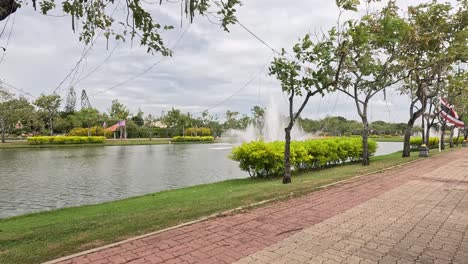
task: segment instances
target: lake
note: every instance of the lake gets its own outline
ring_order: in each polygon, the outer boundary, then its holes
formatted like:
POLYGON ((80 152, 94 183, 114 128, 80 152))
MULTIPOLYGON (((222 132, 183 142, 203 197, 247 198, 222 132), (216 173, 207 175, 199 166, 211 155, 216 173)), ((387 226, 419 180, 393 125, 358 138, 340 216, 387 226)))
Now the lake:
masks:
MULTIPOLYGON (((233 146, 229 144, 219 143, 215 144, 170 144, 164 145, 85 147, 29 149, 0 149, 0 218, 53 209, 105 202, 172 189, 232 179, 248 177, 248 174, 239 169, 237 163, 226 158, 233 146)), ((379 142, 378 155, 388 154, 402 149, 402 143, 388 142, 379 142)))

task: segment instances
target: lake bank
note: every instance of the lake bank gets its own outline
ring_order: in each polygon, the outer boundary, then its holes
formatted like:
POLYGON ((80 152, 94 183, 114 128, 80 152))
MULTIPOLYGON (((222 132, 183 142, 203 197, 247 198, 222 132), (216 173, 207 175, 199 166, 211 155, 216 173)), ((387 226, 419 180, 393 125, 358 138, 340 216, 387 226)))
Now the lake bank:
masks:
POLYGON ((36 263, 106 244, 196 219, 207 215, 270 199, 288 198, 291 194, 300 195, 314 191, 322 186, 364 174, 374 172, 411 161, 419 159, 413 152, 413 157, 405 159, 401 158, 401 153, 396 153, 373 158, 370 166, 363 167, 359 164, 348 164, 327 169, 298 174, 293 177, 293 184, 283 185, 279 179, 262 180, 246 179, 233 180, 156 193, 139 197, 101 204, 62 209, 54 211, 27 215, 0 220, 0 242, 3 246, 0 252, 0 258, 9 263, 36 263))
POLYGON ((56 148, 79 147, 94 147, 111 146, 144 145, 148 145, 167 144, 171 143, 172 138, 153 138, 152 140, 146 139, 133 139, 121 140, 107 139, 104 144, 51 144, 35 145, 27 143, 26 140, 15 140, 7 141, 7 143, 0 143, 0 149, 30 148, 56 148))

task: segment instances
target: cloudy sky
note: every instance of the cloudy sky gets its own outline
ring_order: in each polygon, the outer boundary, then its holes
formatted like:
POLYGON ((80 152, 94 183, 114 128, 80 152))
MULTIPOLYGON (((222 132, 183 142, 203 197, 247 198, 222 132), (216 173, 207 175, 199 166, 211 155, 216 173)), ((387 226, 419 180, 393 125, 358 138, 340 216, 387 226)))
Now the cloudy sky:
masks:
MULTIPOLYGON (((175 107, 195 114, 207 109, 220 116, 228 109, 248 114, 253 105, 266 106, 272 96, 281 104, 281 109, 286 109, 286 100, 277 81, 268 74, 268 64, 272 58, 272 51, 238 25, 231 25, 229 34, 204 17, 197 17, 192 25, 188 25, 186 19, 180 28, 179 4, 148 5, 154 17, 165 24, 178 25, 172 30, 164 34, 164 38, 169 47, 173 47, 174 56, 163 60, 161 54, 149 55, 136 41, 132 46, 129 41, 119 44, 102 40, 96 42, 79 65, 78 71, 65 80, 57 92, 64 97, 71 82, 79 95, 83 88, 87 91, 92 105, 101 110, 108 110, 112 99, 117 99, 126 105, 135 113, 139 107, 145 112, 158 115, 175 107), (132 78, 144 72, 139 78, 132 78), (252 80, 249 85, 239 90, 252 80)), ((0 80, 37 96, 42 93, 50 94, 75 66, 87 47, 78 41, 78 33, 72 33, 70 17, 60 17, 44 16, 33 10, 31 6, 24 6, 10 19, 0 40, 0 46, 8 48, 0 67, 0 80)), ((294 0, 287 4, 282 0, 244 0, 237 14, 239 21, 277 50, 290 47, 304 34, 327 28, 335 24, 338 11, 332 0, 294 0)), ((339 115, 352 119, 358 119, 353 102, 344 95, 337 93, 312 99, 307 107, 303 116, 314 119, 321 118, 327 115, 339 115)), ((388 91, 386 102, 382 96, 375 99, 370 108, 371 119, 395 122, 406 121, 408 114, 408 99, 393 91, 388 91)), ((400 1, 401 8, 423 1, 415 0, 400 1)), ((125 12, 120 6, 116 11, 116 16, 122 16, 125 12)), ((0 30, 5 25, 5 20, 0 23, 0 30)), ((52 14, 61 14, 58 10, 52 14)))

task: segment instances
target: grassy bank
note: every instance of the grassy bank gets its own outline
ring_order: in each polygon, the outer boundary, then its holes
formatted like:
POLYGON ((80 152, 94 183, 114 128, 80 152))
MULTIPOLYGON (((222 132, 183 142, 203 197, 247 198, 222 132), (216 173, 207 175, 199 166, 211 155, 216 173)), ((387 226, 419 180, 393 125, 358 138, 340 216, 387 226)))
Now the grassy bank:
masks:
POLYGON ((146 139, 138 139, 116 140, 110 139, 106 140, 104 144, 53 144, 33 145, 29 144, 25 141, 10 141, 6 143, 0 143, 0 149, 4 149, 27 148, 51 148, 74 147, 84 147, 115 146, 139 145, 143 145, 170 144, 171 138, 153 138, 152 140, 146 139))
POLYGON ((403 142, 404 140, 404 138, 399 136, 396 136, 392 137, 384 137, 370 138, 376 141, 377 142, 403 142))
POLYGON ((311 192, 324 185, 417 159, 416 155, 407 159, 402 159, 400 152, 386 156, 374 157, 370 166, 364 168, 359 164, 352 164, 295 175, 292 184, 283 185, 279 179, 265 180, 255 180, 251 179, 233 180, 168 191, 102 204, 62 209, 54 211, 27 215, 0 220, 0 263, 37 263, 107 244, 152 231, 158 230, 222 211, 248 205, 263 200, 281 197, 287 197, 291 193, 298 195, 311 192))

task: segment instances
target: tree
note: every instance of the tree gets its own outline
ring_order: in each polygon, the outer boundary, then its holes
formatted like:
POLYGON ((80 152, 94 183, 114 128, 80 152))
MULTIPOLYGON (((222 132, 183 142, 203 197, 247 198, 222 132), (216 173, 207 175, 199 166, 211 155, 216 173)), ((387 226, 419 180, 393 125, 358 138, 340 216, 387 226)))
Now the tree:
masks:
POLYGON ((315 43, 311 40, 310 35, 307 35, 295 45, 293 49, 295 60, 285 58, 286 53, 284 49, 281 56, 274 58, 270 68, 270 74, 275 76, 281 82, 282 91, 288 94, 289 109, 288 114, 289 121, 285 131, 284 171, 283 182, 285 184, 291 183, 291 159, 290 155, 291 133, 293 127, 311 97, 317 94, 323 94, 328 91, 336 88, 340 70, 346 54, 342 51, 342 43, 336 44, 337 31, 333 28, 328 32, 328 36, 323 36, 322 40, 315 43), (302 100, 297 110, 295 110, 294 104, 299 96, 302 100))
POLYGON ((409 33, 402 42, 401 60, 402 68, 408 72, 409 76, 405 81, 406 85, 402 89, 403 93, 409 94, 411 98, 410 111, 410 117, 407 123, 404 140, 404 147, 402 157, 410 157, 410 142, 411 132, 415 122, 426 111, 428 100, 438 95, 437 87, 446 79, 446 73, 450 70, 450 66, 455 62, 459 60, 466 60, 466 23, 466 19, 459 19, 458 16, 466 17, 466 1, 459 3, 463 5, 458 13, 451 15, 452 7, 449 3, 441 4, 434 1, 429 3, 409 7, 408 12, 409 16, 407 20, 410 27, 409 33))
POLYGON ((231 129, 240 129, 241 127, 241 126, 238 121, 238 117, 240 113, 236 111, 227 110, 225 114, 226 121, 224 123, 224 129, 228 130, 231 129))
POLYGON ((142 109, 138 109, 137 115, 136 115, 131 118, 132 122, 133 120, 137 126, 142 127, 144 125, 145 121, 143 115, 145 114, 140 110, 142 109))
POLYGON ((86 92, 87 91, 83 89, 81 95, 81 109, 91 108, 91 104, 89 100, 89 98, 86 92))
MULTIPOLYGON (((445 99, 450 105, 459 106, 461 111, 459 118, 463 119, 464 111, 467 106, 462 105, 467 102, 464 100, 468 91, 468 72, 464 71, 460 69, 459 71, 449 76, 448 75, 447 85, 445 91, 442 95, 445 99)), ((451 148, 455 147, 453 139, 454 135, 454 130, 455 126, 450 124, 449 126, 450 130, 450 136, 449 143, 451 148)), ((442 132, 444 133, 448 123, 444 120, 442 120, 442 132)), ((442 134, 441 139, 441 146, 445 148, 444 135, 442 134)), ((455 111, 459 111, 456 107, 455 111)))
POLYGON ((149 140, 151 141, 152 140, 153 132, 152 127, 154 123, 155 123, 157 119, 151 114, 148 114, 145 118, 143 127, 146 129, 149 136, 149 140))
POLYGON ((73 86, 70 86, 68 94, 66 99, 65 108, 65 112, 67 115, 72 114, 76 111, 76 94, 75 90, 73 86))
POLYGON ((15 129, 15 125, 19 122, 22 126, 24 124, 26 125, 31 118, 34 112, 34 107, 24 97, 20 97, 3 102, 0 102, 0 127, 2 135, 2 143, 5 143, 5 134, 7 131, 10 132, 15 129))
MULTIPOLYGON (((50 11, 58 9, 70 16, 70 20, 71 30, 79 32, 79 40, 84 42, 87 45, 93 43, 95 39, 102 36, 109 41, 112 38, 118 41, 124 41, 129 38, 132 40, 138 37, 141 45, 146 47, 148 53, 160 53, 166 56, 171 55, 171 51, 163 41, 162 32, 173 28, 173 25, 162 25, 153 19, 153 15, 149 11, 153 8, 146 8, 144 2, 139 0, 129 0, 125 2, 126 16, 116 17, 114 13, 121 2, 110 0, 80 1, 72 0, 62 0, 59 4, 52 0, 42 0, 38 1, 40 12, 45 15, 50 11)), ((227 26, 236 22, 235 16, 236 8, 240 4, 240 0, 213 1, 207 0, 182 0, 181 2, 184 6, 184 11, 191 23, 197 14, 202 15, 217 13, 220 23, 224 30, 228 31, 227 26)), ((0 21, 5 19, 26 3, 22 0, 0 0, 0 21)), ((159 4, 179 3, 168 0, 160 0, 159 4)), ((33 6, 36 10, 36 0, 32 0, 33 6)))
POLYGON ((404 20, 398 16, 398 8, 394 1, 389 1, 388 5, 379 12, 364 16, 358 21, 349 22, 349 29, 345 32, 344 36, 346 43, 345 47, 348 54, 343 64, 342 74, 338 90, 344 93, 353 99, 359 116, 362 122, 362 142, 363 146, 362 161, 362 165, 367 166, 370 162, 368 143, 369 129, 368 108, 371 101, 374 96, 403 79, 400 74, 401 70, 398 64, 399 45, 406 34, 408 27, 404 20))
POLYGON ((126 106, 121 103, 116 99, 111 101, 113 102, 112 103, 110 109, 108 110, 109 114, 112 119, 120 121, 121 120, 126 120, 130 113, 126 106))
POLYGON ((48 95, 43 95, 43 93, 40 97, 35 100, 33 104, 38 107, 39 107, 42 112, 45 116, 45 119, 47 120, 49 131, 50 129, 50 135, 53 136, 53 121, 58 112, 58 110, 60 106, 61 100, 60 96, 56 94, 48 95))
POLYGON ((164 123, 169 127, 172 127, 179 128, 183 129, 188 125, 187 116, 182 113, 180 109, 177 109, 173 108, 169 111, 168 111, 166 115, 162 118, 164 123))
POLYGON ((86 126, 88 130, 88 136, 91 136, 91 127, 96 124, 96 123, 99 119, 99 112, 97 109, 91 108, 84 108, 86 109, 81 109, 80 111, 76 113, 76 115, 80 120, 86 126))
POLYGON ((6 142, 5 137, 7 132, 11 132, 15 127, 18 121, 22 124, 27 124, 31 118, 34 111, 34 108, 25 98, 21 97, 17 99, 13 98, 11 94, 7 93, 5 89, 3 92, 0 88, 0 120, 1 140, 2 144, 6 142))
POLYGON ((253 116, 254 121, 258 127, 262 130, 264 125, 264 121, 265 109, 261 107, 256 105, 251 110, 251 112, 253 116))

